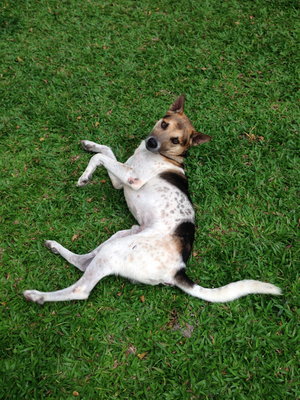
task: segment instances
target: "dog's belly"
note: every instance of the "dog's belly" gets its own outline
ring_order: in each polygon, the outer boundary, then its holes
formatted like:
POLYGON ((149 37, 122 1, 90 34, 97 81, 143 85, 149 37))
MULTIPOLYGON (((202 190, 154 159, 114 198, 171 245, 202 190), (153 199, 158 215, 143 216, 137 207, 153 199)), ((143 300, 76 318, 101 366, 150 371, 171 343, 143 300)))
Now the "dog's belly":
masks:
POLYGON ((161 284, 171 284, 170 277, 174 276, 176 272, 182 263, 182 258, 176 243, 171 235, 155 235, 153 231, 143 231, 137 234, 110 241, 103 247, 97 257, 100 265, 109 264, 113 270, 115 274, 146 284, 154 285, 161 284))

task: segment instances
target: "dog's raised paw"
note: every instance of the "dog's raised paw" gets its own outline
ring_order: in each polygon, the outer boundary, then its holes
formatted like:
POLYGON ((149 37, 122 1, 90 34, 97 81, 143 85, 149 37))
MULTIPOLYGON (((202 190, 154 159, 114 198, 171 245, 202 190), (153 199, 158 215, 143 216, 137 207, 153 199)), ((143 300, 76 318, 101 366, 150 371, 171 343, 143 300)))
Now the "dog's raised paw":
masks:
POLYGON ((59 254, 59 252, 57 248, 58 243, 55 241, 50 240, 46 240, 44 244, 45 244, 45 248, 46 247, 50 250, 55 254, 59 254))
POLYGON ((27 290, 22 293, 27 301, 31 301, 37 303, 41 305, 44 303, 44 297, 42 293, 36 290, 27 290))
POLYGON ((94 143, 87 140, 81 140, 81 144, 83 149, 90 152, 94 152, 96 150, 95 145, 94 143))

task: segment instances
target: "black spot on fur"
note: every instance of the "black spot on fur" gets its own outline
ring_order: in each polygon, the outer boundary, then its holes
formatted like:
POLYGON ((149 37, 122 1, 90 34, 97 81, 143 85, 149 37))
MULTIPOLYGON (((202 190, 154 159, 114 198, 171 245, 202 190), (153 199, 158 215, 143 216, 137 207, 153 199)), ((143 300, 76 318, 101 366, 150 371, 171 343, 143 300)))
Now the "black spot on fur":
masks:
POLYGON ((194 240, 195 230, 195 225, 191 222, 182 222, 182 223, 178 225, 174 233, 174 236, 178 238, 180 240, 181 246, 181 252, 184 263, 186 263, 191 253, 194 240))
POLYGON ((160 174, 160 177, 165 180, 169 183, 175 186, 185 194, 191 203, 191 200, 188 189, 188 182, 186 177, 184 174, 172 171, 167 171, 160 174))
POLYGON ((193 287, 195 283, 186 275, 185 268, 181 268, 175 275, 175 279, 179 285, 180 286, 189 287, 189 288, 193 287))

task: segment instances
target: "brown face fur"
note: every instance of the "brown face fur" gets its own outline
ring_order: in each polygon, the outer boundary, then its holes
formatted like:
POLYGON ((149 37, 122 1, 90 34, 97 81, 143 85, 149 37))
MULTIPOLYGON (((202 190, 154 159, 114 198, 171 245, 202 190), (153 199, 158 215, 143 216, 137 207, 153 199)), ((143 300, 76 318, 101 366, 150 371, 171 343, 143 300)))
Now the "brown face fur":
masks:
POLYGON ((151 135, 153 137, 158 141, 159 145, 158 151, 159 153, 168 157, 177 159, 184 156, 190 147, 196 145, 209 141, 211 137, 203 134, 196 131, 189 119, 184 113, 184 96, 180 96, 171 106, 164 117, 157 122, 152 130, 151 135))

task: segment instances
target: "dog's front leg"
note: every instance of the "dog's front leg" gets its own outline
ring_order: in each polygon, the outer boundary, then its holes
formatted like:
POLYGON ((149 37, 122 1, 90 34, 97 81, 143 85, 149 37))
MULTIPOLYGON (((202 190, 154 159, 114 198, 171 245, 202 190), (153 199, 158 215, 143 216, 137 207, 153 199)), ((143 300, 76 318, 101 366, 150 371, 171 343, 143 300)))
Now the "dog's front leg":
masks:
POLYGON ((134 172, 133 168, 125 164, 123 164, 103 154, 99 153, 92 157, 86 169, 78 181, 77 186, 83 186, 88 183, 93 173, 98 166, 102 165, 106 168, 108 172, 112 174, 120 181, 122 185, 126 185, 131 187, 135 190, 138 190, 145 182, 138 178, 134 172))
MULTIPOLYGON (((88 140, 82 140, 81 143, 82 147, 87 151, 91 152, 100 153, 105 155, 117 161, 116 157, 110 147, 103 145, 98 144, 94 142, 92 142, 88 140)), ((113 175, 112 173, 108 172, 110 178, 113 186, 115 189, 119 189, 123 188, 122 182, 113 175)))

